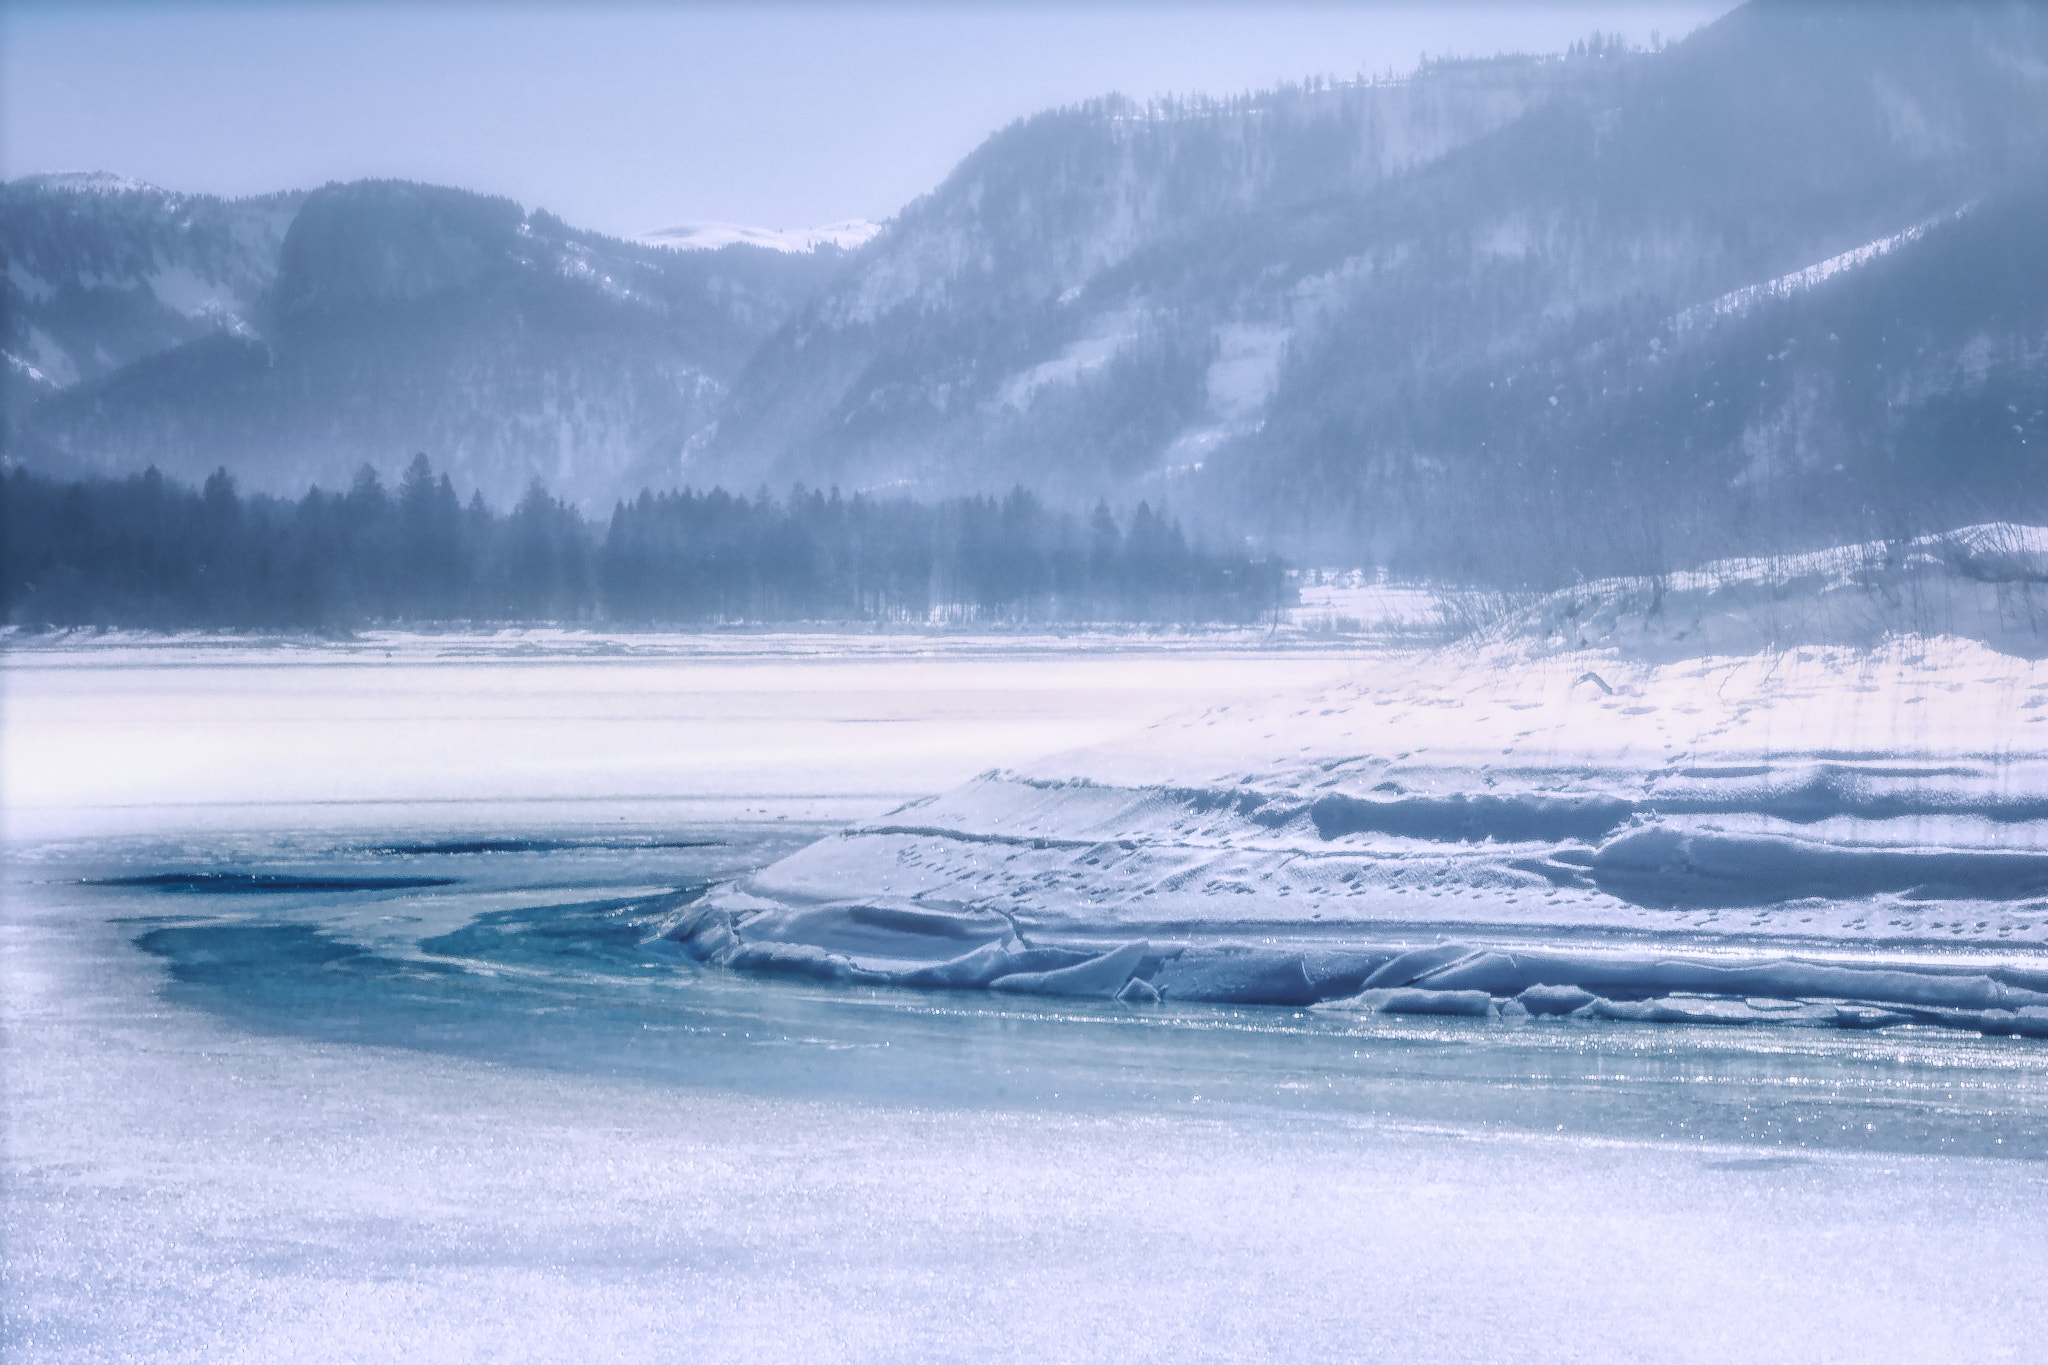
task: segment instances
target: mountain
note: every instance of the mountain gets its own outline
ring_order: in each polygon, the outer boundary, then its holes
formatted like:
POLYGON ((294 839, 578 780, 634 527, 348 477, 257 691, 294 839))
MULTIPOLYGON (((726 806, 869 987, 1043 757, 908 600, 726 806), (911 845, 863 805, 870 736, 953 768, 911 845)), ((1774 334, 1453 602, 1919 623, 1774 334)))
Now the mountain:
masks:
POLYGON ((12 419, 43 398, 83 381, 101 380, 130 362, 218 332, 247 334, 273 277, 284 234, 304 195, 288 193, 236 201, 181 195, 104 173, 32 176, 0 186, 0 344, 6 358, 6 411, 12 419))
POLYGON ((194 478, 225 462, 257 488, 340 481, 365 459, 392 470, 414 450, 503 501, 535 475, 590 508, 648 485, 886 488, 928 497, 1030 486, 1055 503, 1164 506, 1194 527, 1311 557, 1483 580, 1554 583, 1754 552, 2048 516, 2036 458, 2048 426, 2048 7, 2032 3, 1823 5, 1756 0, 1667 49, 1636 51, 1596 37, 1559 56, 1435 62, 1402 79, 1307 84, 1239 98, 1135 103, 1113 97, 1006 127, 864 244, 793 251, 717 244, 737 230, 700 225, 660 236, 689 250, 606 239, 498 199, 379 181, 232 205, 91 179, 18 181, 3 194, 12 457, 53 468, 159 466, 194 478))
POLYGON ((683 253, 608 239, 501 199, 403 182, 363 182, 257 201, 216 201, 91 177, 14 181, 0 200, 5 229, 14 457, 43 467, 112 470, 152 465, 194 479, 224 463, 252 487, 299 492, 307 483, 344 484, 365 461, 393 473, 416 451, 492 500, 509 504, 533 478, 597 508, 646 483, 674 483, 679 453, 706 429, 745 359, 840 262, 835 249, 794 254, 745 246, 683 253))
POLYGON ((1586 73, 1575 63, 1521 59, 1439 65, 1410 80, 1333 87, 1317 85, 1216 103, 1141 106, 1115 98, 1022 121, 986 142, 935 192, 907 208, 835 283, 777 335, 750 368, 702 462, 710 478, 763 470, 772 481, 803 477, 938 488, 1052 478, 1079 494, 1115 490, 1191 459, 1258 414, 1287 340, 1283 315, 1310 316, 1329 304, 1334 287, 1298 270, 1275 274, 1303 214, 1366 195, 1541 106, 1586 73), (1231 258, 1224 273, 1205 257, 1220 246, 1231 258))
POLYGON ((1484 576, 1566 577, 1937 519, 2017 515, 2013 440, 2037 441, 2048 308, 2032 242, 2048 158, 2048 22, 2037 5, 1827 7, 1750 4, 1667 50, 1640 53, 1593 41, 1562 57, 1433 64, 1406 80, 1297 88, 1243 99, 1141 106, 1114 100, 1040 116, 1004 130, 896 221, 755 357, 693 469, 701 482, 747 476, 954 491, 1022 478, 1066 496, 1164 500, 1185 513, 1303 551, 1484 576))

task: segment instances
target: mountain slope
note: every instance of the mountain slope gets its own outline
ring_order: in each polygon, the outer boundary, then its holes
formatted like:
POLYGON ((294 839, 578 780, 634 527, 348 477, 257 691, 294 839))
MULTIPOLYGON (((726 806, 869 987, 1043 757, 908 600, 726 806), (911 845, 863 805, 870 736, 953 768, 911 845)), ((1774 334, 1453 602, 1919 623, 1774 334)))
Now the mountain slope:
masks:
MULTIPOLYGON (((1563 99, 1370 208, 1375 231, 1408 245, 1407 269, 1384 272, 1360 288, 1320 344, 1296 350, 1263 429, 1220 462, 1226 495, 1259 497, 1275 531, 1323 520, 1376 538, 1385 557, 1500 573, 1507 561, 1540 563, 1552 573, 1636 568, 1751 546, 1745 525, 1811 542, 1866 531, 1871 506, 1899 507, 1917 493, 1889 477, 1887 417, 1868 408, 1829 434, 1783 421, 1784 389, 1733 386, 1726 362, 1753 341, 1756 354, 1783 350, 1772 309, 1715 311, 1711 302, 1982 203, 1999 203, 2040 179, 2048 137, 2042 12, 2032 7, 1849 10, 1756 4, 1646 65, 1613 106, 1563 99), (1846 475, 1824 505, 1802 500, 1791 474, 1823 465, 1846 475)), ((1887 317, 1903 331, 2048 327, 2037 300, 2028 317, 1921 316, 1939 300, 1894 293, 1863 306, 1847 348, 1825 361, 1810 347, 1801 357, 1806 380, 1840 389, 1881 387, 1887 317)), ((1951 266, 1996 275, 2032 269, 2024 234, 1990 235, 2006 254, 1988 259, 1964 249, 1951 266)), ((1887 281, 1891 264, 1876 257, 1819 285, 1815 298, 1843 299, 1887 281)), ((1955 251, 1957 238, 1938 232, 1908 245, 1916 257, 1955 251)), ((1949 460, 1943 476, 1963 487, 1983 482, 1970 462, 1949 460)))
MULTIPOLYGON (((747 355, 837 263, 837 252, 790 254, 745 247, 687 254, 628 244, 571 228, 551 215, 460 191, 394 182, 365 182, 316 190, 297 204, 269 259, 245 261, 243 310, 190 337, 166 330, 124 363, 42 396, 20 419, 19 455, 45 465, 111 469, 150 464, 192 478, 225 463, 253 486, 295 491, 311 481, 343 484, 364 461, 393 470, 415 450, 496 501, 512 501, 532 477, 597 506, 648 482, 672 483, 680 450, 713 420, 717 404, 747 355)), ((33 267, 61 273, 67 261, 31 240, 22 254, 33 267)), ((154 227, 144 211, 137 234, 154 227)), ((67 314, 80 332, 90 320, 67 314)))
MULTIPOLYGON (((999 135, 864 251, 845 275, 765 347, 730 401, 700 478, 755 471, 856 485, 989 486, 1019 476, 1079 496, 1168 497, 1178 509, 1308 550, 1489 574, 1519 563, 1547 576, 1725 549, 1744 524, 1825 540, 1870 502, 1899 505, 1912 495, 1887 483, 1893 429, 1865 407, 1820 450, 1786 423, 1772 396, 1722 396, 1711 419, 1688 429, 1669 382, 1661 442, 1633 443, 1652 406, 1624 417, 1607 401, 1653 341, 1670 350, 1673 319, 1716 300, 1975 204, 2000 202, 2034 181, 2048 152, 2048 26, 2034 5, 1843 8, 1755 3, 1667 51, 1439 65, 1400 83, 1297 90, 1248 100, 1146 109, 1111 103, 1044 116, 999 135), (1798 517, 1756 515, 1799 494, 1780 479, 1836 462, 1865 497, 1798 517)), ((1742 308, 1690 328, 1685 353, 1705 365, 1759 324, 1742 308)), ((1990 326, 2000 353, 2024 353, 2048 313, 2009 310, 1990 326)), ((1805 374, 1866 388, 1875 356, 1846 354, 1805 374)), ((1935 329, 1957 337, 1977 324, 1956 315, 1935 329)), ((1952 467, 1966 486, 1989 488, 1974 467, 1952 467)))
POLYGON ((1408 78, 1141 106, 1114 98, 1013 124, 857 251, 666 250, 612 241, 503 202, 426 187, 373 182, 234 206, 95 182, 17 182, 4 195, 13 456, 54 468, 160 466, 193 477, 226 462, 257 488, 342 481, 365 459, 390 469, 416 449, 501 501, 537 475, 588 506, 652 485, 895 487, 930 496, 1030 485, 1054 501, 1164 504, 1190 524, 1313 556, 1442 575, 1552 583, 1741 553, 2046 515, 2032 472, 2048 398, 2048 291, 2038 248, 2048 196, 2048 8, 2035 4, 1825 6, 1757 0, 1668 50, 1630 52, 1596 41, 1561 57, 1434 63, 1408 78))
POLYGON ((702 465, 706 480, 765 470, 770 477, 951 487, 994 484, 1023 475, 1069 483, 1078 495, 1149 471, 1176 427, 1210 403, 1203 375, 1213 361, 1235 371, 1217 383, 1213 405, 1236 414, 1277 357, 1270 315, 1289 306, 1292 281, 1276 281, 1267 270, 1293 218, 1382 184, 1500 127, 1588 73, 1566 62, 1514 61, 1441 65, 1408 82, 1291 89, 1230 102, 1142 107, 1116 98, 1023 121, 992 138, 931 195, 907 208, 842 278, 766 346, 732 401, 702 465), (1236 258, 1220 278, 1187 280, 1190 247, 1205 260, 1219 236, 1236 258))
POLYGON ((0 185, 0 343, 7 370, 6 411, 10 423, 35 402, 77 382, 101 379, 135 360, 217 331, 247 332, 272 279, 284 234, 304 195, 288 193, 235 201, 177 194, 103 173, 35 176, 0 185))

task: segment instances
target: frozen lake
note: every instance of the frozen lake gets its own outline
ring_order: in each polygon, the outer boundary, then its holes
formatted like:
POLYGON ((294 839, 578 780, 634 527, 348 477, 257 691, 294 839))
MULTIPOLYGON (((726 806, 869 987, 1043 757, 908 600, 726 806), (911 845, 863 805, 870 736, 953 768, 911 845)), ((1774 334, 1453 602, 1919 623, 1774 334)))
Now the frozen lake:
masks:
POLYGON ((664 903, 983 770, 1133 731, 1171 712, 1358 676, 1361 662, 1321 651, 820 639, 590 643, 575 638, 505 643, 401 639, 291 649, 121 644, 7 655, 1 759, 9 840, 0 987, 5 1033, 5 1349, 10 1359, 1023 1358, 1346 1355, 1395 1360, 1784 1357, 2026 1359, 2048 1302, 2048 1072, 2039 1043, 1909 1027, 1876 1034, 1594 1023, 1515 1028, 1467 1020, 1009 998, 761 981, 646 953, 637 925, 664 903))
POLYGON ((1264 651, 1179 638, 1081 639, 1066 647, 1024 639, 790 635, 600 637, 509 631, 499 636, 367 636, 355 642, 250 647, 238 643, 107 638, 42 649, 19 641, 0 657, 7 709, 0 772, 10 840, 172 829, 479 827, 558 820, 665 821, 763 816, 840 821, 879 814, 909 797, 943 790, 987 768, 1125 734, 1168 713, 1224 697, 1272 695, 1351 671, 1354 657, 1331 650, 1264 651))

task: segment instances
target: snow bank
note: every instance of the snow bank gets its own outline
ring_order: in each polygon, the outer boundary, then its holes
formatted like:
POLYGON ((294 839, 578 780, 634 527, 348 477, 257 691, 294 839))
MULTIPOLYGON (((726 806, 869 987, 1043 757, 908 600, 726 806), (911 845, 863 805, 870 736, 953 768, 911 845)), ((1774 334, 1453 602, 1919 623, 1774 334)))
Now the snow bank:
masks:
POLYGON ((675 950, 704 963, 880 984, 1533 1018, 1559 1016, 1868 1027, 1915 1021, 2025 1034, 2048 1033, 2048 731, 2048 666, 1954 638, 1909 638, 1874 649, 1822 648, 1666 663, 1493 645, 1382 655, 1337 684, 1267 703, 1225 705, 1156 725, 1135 738, 995 772, 814 845, 689 908, 661 930, 675 950))
POLYGON ((1663 576, 1601 580, 1521 601, 1481 594, 1445 597, 1446 606, 1494 642, 1537 640, 1572 648, 1613 648, 1631 656, 1676 659, 1823 644, 1874 646, 1901 635, 1964 637, 2025 658, 2048 655, 2048 528, 1994 522, 1912 539, 1871 542, 1773 558, 1733 559, 1663 576))

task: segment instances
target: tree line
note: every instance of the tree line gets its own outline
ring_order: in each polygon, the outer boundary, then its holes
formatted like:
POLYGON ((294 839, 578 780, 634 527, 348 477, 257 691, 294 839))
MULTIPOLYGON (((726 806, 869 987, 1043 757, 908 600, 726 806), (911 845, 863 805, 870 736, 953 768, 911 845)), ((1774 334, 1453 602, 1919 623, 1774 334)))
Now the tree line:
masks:
POLYGON ((224 468, 197 489, 152 470, 126 477, 59 481, 18 469, 0 480, 0 618, 23 627, 94 626, 335 630, 376 624, 502 622, 656 625, 806 621, 1024 625, 1069 622, 1248 623, 1271 618, 1294 597, 1281 561, 1203 547, 1143 503, 1121 520, 1102 504, 1087 519, 1051 509, 1021 486, 1003 497, 957 497, 934 503, 794 489, 785 497, 706 491, 643 492, 595 525, 536 481, 508 513, 474 496, 466 503, 421 454, 391 491, 367 465, 345 492, 312 488, 299 500, 239 492, 224 468))

